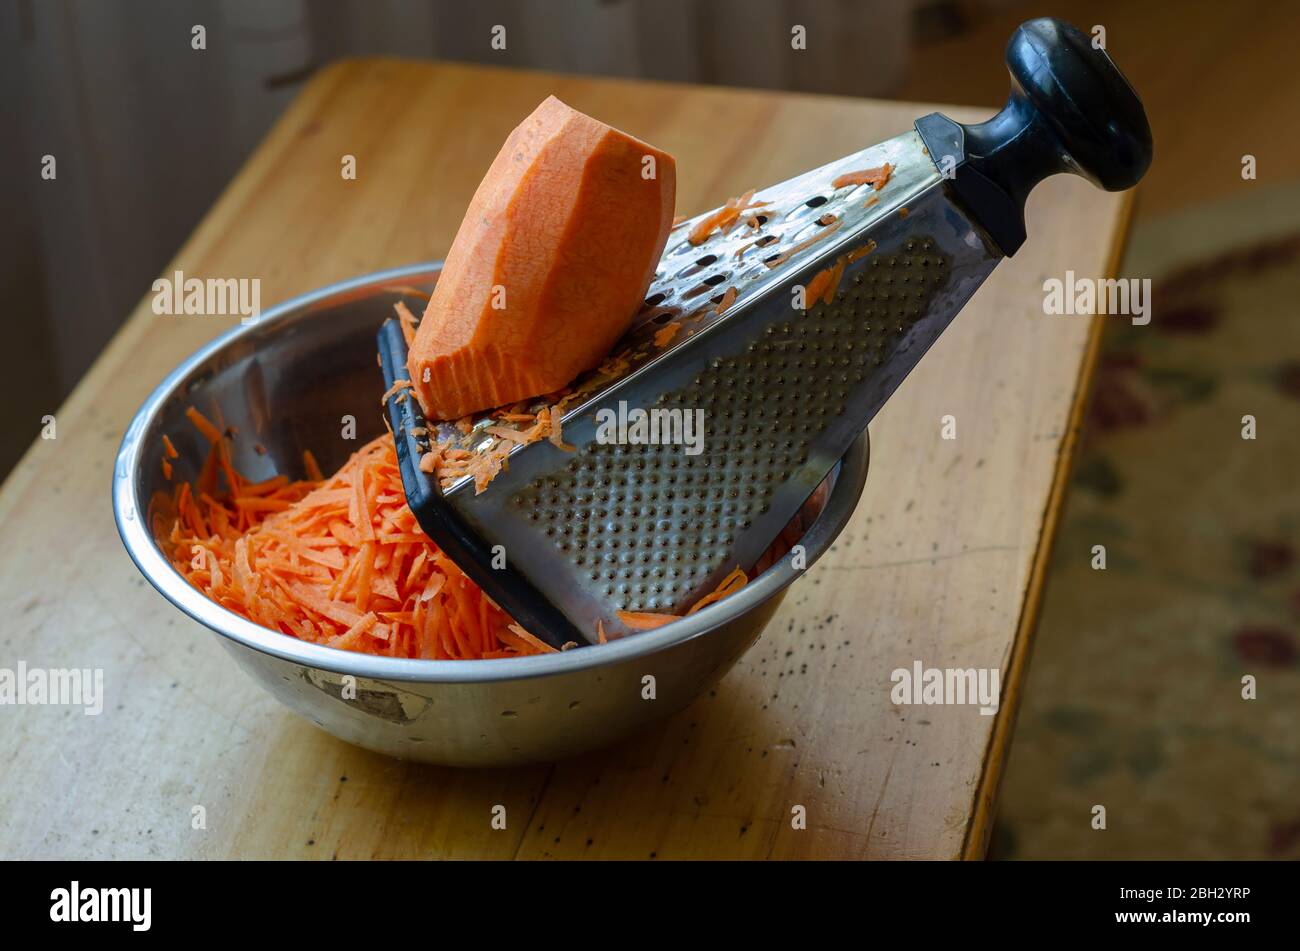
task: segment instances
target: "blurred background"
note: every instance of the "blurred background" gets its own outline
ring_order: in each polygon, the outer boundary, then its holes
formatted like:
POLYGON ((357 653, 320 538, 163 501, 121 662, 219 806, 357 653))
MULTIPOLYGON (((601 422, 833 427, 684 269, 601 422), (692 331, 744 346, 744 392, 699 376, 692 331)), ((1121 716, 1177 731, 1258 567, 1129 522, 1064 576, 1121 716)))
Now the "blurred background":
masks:
POLYGON ((1144 329, 1109 323, 1085 439, 1062 527, 994 835, 992 858, 1300 857, 1300 569, 1296 555, 1300 507, 1294 484, 1300 458, 1300 72, 1292 49, 1300 32, 1300 4, 1283 0, 1093 0, 493 0, 486 2, 395 0, 0 0, 0 292, 9 307, 0 366, 0 477, 10 469, 87 369, 281 112, 318 68, 340 57, 377 55, 481 61, 538 69, 996 107, 1007 95, 1001 50, 1014 25, 1033 16, 1057 15, 1090 32, 1096 26, 1146 102, 1156 145, 1156 162, 1139 189, 1124 274, 1155 281, 1154 322, 1144 329), (1283 704, 1204 702, 1244 661, 1283 704), (1203 433, 1238 424, 1244 413, 1260 419, 1260 438, 1230 460, 1205 453, 1203 433), (1092 571, 1084 554, 1099 531, 1119 540, 1105 572, 1092 571), (832 43, 796 57, 787 41, 791 22, 832 43), (518 25, 507 51, 492 51, 479 39, 503 20, 518 25), (1076 820, 1096 803, 1108 804, 1110 827, 1102 834, 1076 820), (45 155, 57 156, 57 188, 39 175, 45 155), (206 55, 191 55, 193 25, 206 27, 206 55))

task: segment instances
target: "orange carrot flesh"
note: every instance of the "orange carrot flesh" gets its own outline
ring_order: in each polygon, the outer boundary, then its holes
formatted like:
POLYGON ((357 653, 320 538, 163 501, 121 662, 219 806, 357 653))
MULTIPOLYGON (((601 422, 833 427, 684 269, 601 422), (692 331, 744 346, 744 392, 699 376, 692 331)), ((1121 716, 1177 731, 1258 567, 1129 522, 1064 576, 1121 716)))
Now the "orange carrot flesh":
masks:
MULTIPOLYGON (((669 613, 616 611, 616 619, 632 631, 644 631, 656 629, 672 622, 692 615, 707 606, 722 600, 737 592, 748 583, 748 575, 738 566, 725 577, 714 590, 701 598, 682 616, 669 613)), ((598 634, 604 634, 603 626, 598 626, 598 634)), ((778 544, 782 543, 784 539, 778 539, 778 544)))
POLYGON ((872 184, 873 190, 880 191, 893 175, 894 167, 887 163, 880 167, 858 170, 845 173, 835 178, 832 182, 832 188, 839 188, 852 185, 872 184))
POLYGON ((302 455, 306 474, 309 479, 319 482, 324 480, 323 474, 314 456, 310 450, 304 450, 302 455))
POLYGON ((381 396, 380 401, 381 405, 387 404, 389 399, 403 391, 413 389, 413 385, 408 379, 399 379, 381 396))
POLYGON ((688 241, 693 245, 700 245, 716 231, 728 233, 740 219, 743 212, 755 208, 768 206, 768 202, 750 202, 755 191, 751 190, 742 195, 731 199, 725 204, 700 220, 688 234, 688 241))
MULTIPOLYGON (((491 601, 424 535, 406 504, 392 439, 386 434, 364 446, 332 477, 291 482, 281 476, 255 484, 237 476, 232 490, 222 498, 181 485, 174 493, 176 514, 170 537, 173 566, 207 597, 254 622, 290 636, 346 650, 379 655, 441 659, 530 655, 553 649, 521 628, 491 601)), ((211 439, 205 426, 194 424, 211 439)))
POLYGON ((408 349, 414 344, 417 322, 415 317, 403 301, 398 301, 393 305, 408 349))
POLYGON ((221 441, 221 433, 211 422, 210 420, 194 407, 190 405, 184 413, 191 422, 211 444, 216 445, 221 441))
POLYGON ((765 263, 768 268, 774 268, 784 263, 807 248, 836 232, 842 224, 842 219, 837 218, 817 233, 793 246, 774 259, 765 263))
POLYGON ((681 329, 681 324, 674 322, 665 325, 655 332, 653 340, 656 346, 662 348, 668 346, 676 336, 681 329))
POLYGON ((827 304, 832 303, 842 281, 845 267, 873 252, 877 246, 875 240, 869 240, 866 244, 837 257, 834 263, 816 274, 809 282, 805 289, 805 311, 820 302, 827 304))
POLYGON ((805 289, 805 303, 810 306, 820 299, 825 292, 832 274, 832 268, 826 268, 816 274, 808 283, 805 289))
POLYGON ((723 579, 714 591, 697 601, 687 612, 687 617, 707 606, 720 601, 734 593, 748 583, 748 577, 738 565, 732 572, 723 579))
POLYGON ((573 109, 550 96, 511 133, 475 193, 446 258, 438 283, 410 344, 407 365, 419 403, 428 419, 449 420, 560 389, 598 364, 630 326, 640 309, 671 229, 675 196, 675 164, 672 156, 573 109))
POLYGON ((735 301, 738 295, 736 286, 729 286, 724 293, 722 298, 717 305, 717 313, 720 315, 730 308, 735 301))
POLYGON ((852 263, 873 252, 877 248, 877 243, 873 239, 869 239, 866 244, 849 252, 845 256, 846 263, 852 263))
POLYGON ((617 611, 617 619, 632 630, 649 630, 657 628, 678 619, 678 615, 651 612, 637 612, 617 611))

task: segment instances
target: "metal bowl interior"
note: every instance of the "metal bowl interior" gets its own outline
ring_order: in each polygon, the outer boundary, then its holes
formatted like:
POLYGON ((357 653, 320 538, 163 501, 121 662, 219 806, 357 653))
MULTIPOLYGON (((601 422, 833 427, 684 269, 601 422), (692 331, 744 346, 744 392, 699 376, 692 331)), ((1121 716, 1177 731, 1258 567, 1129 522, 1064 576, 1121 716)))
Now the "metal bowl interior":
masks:
MULTIPOLYGON (((384 383, 375 356, 375 332, 408 288, 431 290, 440 266, 424 264, 362 276, 286 302, 201 349, 170 374, 143 404, 125 434, 115 466, 112 501, 119 532, 132 559, 155 588, 185 614, 219 634, 242 665, 287 704, 343 738, 384 752, 436 762, 488 765, 552 758, 611 741, 630 728, 679 708, 729 668, 765 625, 786 587, 801 573, 783 558, 735 595, 674 624, 602 645, 536 657, 467 661, 440 661, 378 657, 324 647, 263 628, 208 600, 173 568, 165 549, 173 484, 162 475, 162 435, 168 435, 180 454, 173 462, 175 480, 193 481, 207 452, 206 441, 184 416, 191 404, 236 432, 231 444, 234 466, 252 479, 303 474, 302 450, 310 449, 327 473, 342 465, 353 450, 384 430, 379 402, 384 383), (670 702, 643 704, 641 678, 652 668, 666 672, 670 702), (509 704, 532 708, 527 730, 510 721, 524 719, 509 704), (361 698, 348 701, 345 677, 359 681, 361 698), (578 718, 587 690, 600 695, 578 718), (633 674, 622 700, 613 685, 633 674), (564 702, 546 697, 551 681, 564 702), (355 438, 343 438, 350 419, 355 423, 355 438)), ((834 482, 822 508, 800 541, 810 565, 826 550, 847 521, 862 491, 869 460, 865 432, 829 477, 834 482)))

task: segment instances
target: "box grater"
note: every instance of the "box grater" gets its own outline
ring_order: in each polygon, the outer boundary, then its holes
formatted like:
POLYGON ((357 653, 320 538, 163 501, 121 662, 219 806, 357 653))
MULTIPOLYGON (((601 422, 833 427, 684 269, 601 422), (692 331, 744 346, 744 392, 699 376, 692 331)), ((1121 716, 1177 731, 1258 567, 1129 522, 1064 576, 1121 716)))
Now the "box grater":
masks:
MULTIPOLYGON (((479 494, 468 477, 444 490, 418 466, 432 435, 472 452, 486 451, 497 438, 484 430, 502 423, 483 415, 466 435, 453 425, 426 422, 415 399, 389 399, 387 406, 409 504, 423 528, 488 594, 530 631, 556 646, 594 641, 598 621, 611 637, 624 633, 617 611, 682 612, 733 570, 755 562, 1004 256, 1014 254, 1025 239, 1023 202, 1036 182, 1056 172, 1074 172, 1111 191, 1132 187, 1151 161, 1151 135, 1141 103, 1109 56, 1080 31, 1054 18, 1021 24, 1006 47, 1012 92, 1004 110, 986 122, 965 127, 937 113, 919 119, 911 131, 753 194, 735 226, 692 241, 703 214, 673 229, 639 316, 607 365, 581 379, 561 425, 570 452, 544 440, 513 449, 504 470, 479 494), (703 450, 694 455, 680 441, 654 444, 605 439, 611 419, 636 418, 635 409, 664 420, 703 419, 703 450)), ((389 385, 407 379, 405 339, 395 319, 379 332, 381 363, 389 385)))

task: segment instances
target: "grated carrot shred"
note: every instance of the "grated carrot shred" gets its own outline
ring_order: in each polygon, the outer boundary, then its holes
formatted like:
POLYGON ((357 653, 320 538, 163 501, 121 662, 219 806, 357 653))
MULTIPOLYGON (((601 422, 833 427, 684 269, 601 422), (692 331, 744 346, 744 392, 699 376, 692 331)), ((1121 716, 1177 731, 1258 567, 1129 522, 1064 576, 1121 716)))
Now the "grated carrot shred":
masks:
POLYGON ((394 305, 401 329, 408 348, 412 346, 414 342, 417 324, 416 319, 404 301, 399 300, 394 305))
POLYGON ((739 590, 748 582, 748 577, 741 568, 738 566, 720 582, 716 589, 696 602, 687 612, 687 616, 692 615, 703 608, 727 597, 739 590))
POLYGON ((328 478, 292 481, 280 476, 256 484, 240 478, 222 498, 182 482, 173 493, 175 514, 169 537, 174 567, 209 598, 254 622, 287 635, 346 650, 392 656, 454 659, 521 656, 555 650, 523 629, 481 592, 422 532, 406 504, 392 439, 386 434, 360 448, 338 472, 328 478), (248 519, 243 530, 238 526, 241 513, 248 519))
POLYGON ((561 407, 557 406, 544 411, 549 422, 550 430, 547 438, 554 446, 562 451, 569 452, 576 452, 576 447, 563 441, 562 435, 563 413, 561 407))
POLYGON ((866 244, 849 252, 845 256, 846 263, 852 263, 873 252, 877 246, 877 242, 873 239, 869 239, 866 244))
POLYGON ((313 453, 309 450, 303 450, 302 457, 305 471, 307 475, 308 479, 318 482, 324 481, 324 477, 322 472, 313 453))
POLYGON ((809 309, 819 301, 828 305, 832 303, 842 281, 846 265, 857 261, 874 251, 878 244, 873 240, 869 240, 866 244, 837 257, 834 263, 816 274, 809 282, 805 290, 805 309, 809 309))
POLYGON ((894 167, 886 162, 883 166, 847 172, 836 177, 832 182, 832 188, 839 188, 851 185, 871 184, 875 191, 882 189, 892 175, 894 167))
POLYGON ((207 417, 193 406, 189 406, 184 413, 190 421, 211 444, 216 445, 222 440, 220 432, 207 417))
MULTIPOLYGON (((640 612, 616 611, 616 618, 629 629, 635 631, 652 630, 688 616, 737 592, 748 583, 748 575, 738 566, 725 577, 712 592, 702 597, 683 615, 655 612, 640 612)), ((784 539, 778 539, 777 544, 783 544, 787 551, 790 543, 784 539)), ((598 624, 598 634, 603 634, 603 627, 598 624)), ((765 554, 765 559, 770 556, 765 554)))
POLYGON ((736 286, 729 286, 723 295, 717 306, 717 314, 720 315, 732 306, 738 296, 738 292, 736 286))
POLYGON ((693 245, 700 245, 715 232, 728 233, 740 219, 742 213, 750 209, 767 206, 769 202, 751 202, 754 193, 753 188, 743 195, 731 199, 722 206, 700 220, 691 230, 688 235, 688 241, 693 245))
POLYGON ((671 343, 681 329, 681 324, 676 322, 672 322, 665 325, 655 332, 653 339, 656 346, 662 348, 671 343))

